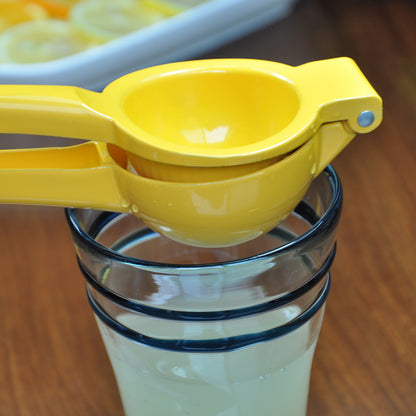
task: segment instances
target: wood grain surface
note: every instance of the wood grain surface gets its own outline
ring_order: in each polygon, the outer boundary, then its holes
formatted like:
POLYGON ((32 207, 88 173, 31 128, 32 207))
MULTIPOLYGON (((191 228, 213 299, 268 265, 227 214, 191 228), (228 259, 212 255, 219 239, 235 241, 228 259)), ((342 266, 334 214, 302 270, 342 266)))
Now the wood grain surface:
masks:
MULTIPOLYGON (((355 60, 384 100, 384 121, 376 131, 356 138, 333 163, 341 177, 344 188, 344 208, 338 236, 338 254, 332 269, 333 282, 313 367, 308 416, 416 416, 416 104, 416 2, 408 0, 307 0, 299 2, 290 17, 203 57, 244 57, 266 59, 296 65, 312 60, 348 55, 355 60)), ((0 416, 122 416, 122 410, 113 375, 85 295, 84 283, 76 264, 74 252, 62 209, 38 207, 0 206, 0 416)))

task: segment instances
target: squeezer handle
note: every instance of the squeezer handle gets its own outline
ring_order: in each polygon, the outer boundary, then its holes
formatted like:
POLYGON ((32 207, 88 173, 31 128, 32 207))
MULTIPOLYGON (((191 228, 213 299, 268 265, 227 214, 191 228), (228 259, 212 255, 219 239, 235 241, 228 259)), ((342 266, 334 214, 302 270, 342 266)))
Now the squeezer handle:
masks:
POLYGON ((319 154, 314 177, 324 170, 327 165, 340 153, 358 133, 367 133, 378 127, 382 120, 382 101, 380 97, 352 59, 343 57, 328 60, 312 62, 294 68, 292 78, 299 87, 300 100, 305 108, 315 109, 314 120, 308 124, 307 119, 302 122, 309 127, 298 135, 308 134, 305 130, 312 130, 314 139, 319 142, 319 154))
POLYGON ((100 110, 104 101, 103 94, 71 86, 25 85, 0 85, 0 119, 1 133, 15 133, 75 138, 76 139, 97 140, 107 142, 113 142, 114 126, 110 117, 100 110))
POLYGON ((96 142, 87 142, 79 145, 57 148, 6 150, 0 151, 0 203, 13 204, 21 204, 87 208, 121 212, 128 212, 128 204, 123 203, 124 199, 117 178, 117 170, 121 168, 115 164, 96 142))
POLYGON ((357 133, 366 133, 375 129, 382 122, 382 100, 357 65, 351 58, 342 57, 307 63, 293 69, 292 78, 299 87, 298 92, 301 96, 302 105, 315 111, 318 116, 318 124, 345 121, 351 131, 357 133), (363 117, 363 113, 368 115, 372 114, 372 119, 363 117))

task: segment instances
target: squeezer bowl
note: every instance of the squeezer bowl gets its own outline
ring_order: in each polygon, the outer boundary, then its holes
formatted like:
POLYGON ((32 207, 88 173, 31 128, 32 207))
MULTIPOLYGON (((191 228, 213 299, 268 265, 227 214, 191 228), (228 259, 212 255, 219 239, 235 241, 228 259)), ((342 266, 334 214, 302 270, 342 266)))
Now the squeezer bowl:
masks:
POLYGON ((151 179, 133 173, 128 170, 127 156, 123 150, 114 146, 108 146, 112 158, 123 168, 118 170, 117 176, 124 185, 126 200, 130 201, 129 210, 154 230, 168 238, 188 245, 210 247, 222 247, 241 243, 260 236, 274 227, 288 215, 301 200, 311 183, 316 165, 311 154, 319 152, 319 142, 310 141, 292 154, 271 165, 247 174, 227 179, 203 182, 176 182, 151 179), (299 163, 303 167, 299 171, 299 163))

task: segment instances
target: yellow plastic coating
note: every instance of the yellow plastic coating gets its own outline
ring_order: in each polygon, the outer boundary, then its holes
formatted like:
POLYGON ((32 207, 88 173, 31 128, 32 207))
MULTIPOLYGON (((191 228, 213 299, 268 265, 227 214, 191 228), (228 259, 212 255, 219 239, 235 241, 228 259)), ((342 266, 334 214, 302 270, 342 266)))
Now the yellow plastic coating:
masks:
POLYGON ((125 76, 113 82, 100 94, 74 87, 54 86, 0 86, 0 124, 2 132, 40 134, 88 139, 112 143, 140 157, 160 163, 184 166, 229 166, 249 164, 283 155, 302 145, 325 123, 344 120, 355 133, 365 133, 377 127, 381 120, 382 107, 380 98, 350 58, 336 58, 293 67, 268 61, 237 59, 206 60, 174 63, 145 69, 125 76), (371 111, 375 117, 371 126, 361 127, 356 120, 362 111, 371 111))
POLYGON ((97 107, 105 107, 106 99, 102 94, 71 86, 16 85, 0 85, 0 133, 15 133, 77 138, 90 140, 100 136, 100 141, 109 142, 115 141, 115 127, 113 119, 104 111, 99 111, 97 107))
POLYGON ((135 214, 156 231, 179 242, 199 246, 227 246, 250 240, 273 228, 293 210, 303 197, 310 183, 357 134, 373 130, 381 123, 382 101, 352 60, 345 57, 293 67, 271 62, 237 59, 184 62, 145 69, 116 80, 100 94, 74 87, 42 86, 0 86, 0 133, 18 133, 52 135, 94 140, 75 147, 0 151, 0 202, 81 207, 108 210, 135 214), (359 116, 370 113, 370 123, 360 123, 359 116))
POLYGON ((338 136, 353 138, 353 134, 347 132, 341 123, 333 123, 320 130, 319 137, 315 137, 285 158, 267 167, 248 174, 226 180, 195 183, 186 183, 154 180, 137 175, 127 170, 127 158, 125 152, 117 147, 96 142, 88 142, 77 146, 58 148, 0 151, 0 203, 34 204, 80 207, 131 213, 139 217, 154 230, 167 237, 183 243, 198 246, 224 246, 236 244, 255 238, 274 227, 290 213, 301 200, 310 183, 327 164, 328 157, 322 144, 338 136))
POLYGON ((118 165, 109 157, 106 145, 93 142, 87 142, 79 145, 61 148, 54 148, 7 150, 0 151, 0 203, 25 204, 88 208, 94 208, 122 212, 129 212, 130 206, 123 198, 123 194, 117 181, 117 172, 123 168, 118 165))
MULTIPOLYGON (((227 246, 252 239, 270 229, 291 212, 302 197, 312 179, 313 159, 309 156, 319 150, 316 142, 311 141, 285 160, 251 174, 223 181, 200 183, 183 183, 160 181, 141 177, 128 171, 113 160, 123 160, 123 150, 114 148, 109 154, 106 144, 90 142, 73 148, 19 151, 17 158, 24 162, 22 169, 4 168, 1 173, 0 201, 4 203, 20 203, 83 207, 134 213, 153 229, 169 238, 191 245, 214 246, 227 246), (33 157, 37 152, 42 154, 40 166, 33 157), (302 173, 298 169, 299 162, 304 168, 302 173), (77 153, 77 157, 73 159, 73 152, 77 153)), ((15 151, 0 152, 0 164, 8 164, 7 160, 15 151)))

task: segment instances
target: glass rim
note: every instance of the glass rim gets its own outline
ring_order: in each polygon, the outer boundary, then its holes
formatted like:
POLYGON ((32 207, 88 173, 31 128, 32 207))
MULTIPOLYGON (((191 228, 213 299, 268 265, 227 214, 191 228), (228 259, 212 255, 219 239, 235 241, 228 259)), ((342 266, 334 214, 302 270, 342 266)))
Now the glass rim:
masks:
MULTIPOLYGON (((95 251, 101 254, 107 258, 122 263, 126 263, 137 266, 150 267, 156 267, 162 269, 177 269, 186 270, 207 269, 245 263, 279 255, 296 247, 315 237, 338 213, 342 203, 342 187, 340 178, 334 168, 329 164, 320 175, 327 173, 333 191, 333 195, 330 203, 326 211, 316 222, 312 224, 311 228, 296 238, 282 245, 258 254, 237 259, 212 263, 187 264, 175 263, 168 263, 146 260, 122 254, 97 242, 79 223, 76 218, 76 212, 83 210, 80 208, 65 208, 65 213, 68 225, 72 233, 76 236, 85 244, 95 251)), ((108 217, 104 224, 104 226, 113 219, 120 215, 126 215, 119 213, 108 213, 108 217)))

